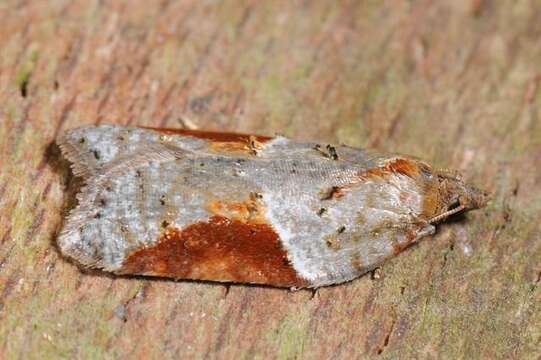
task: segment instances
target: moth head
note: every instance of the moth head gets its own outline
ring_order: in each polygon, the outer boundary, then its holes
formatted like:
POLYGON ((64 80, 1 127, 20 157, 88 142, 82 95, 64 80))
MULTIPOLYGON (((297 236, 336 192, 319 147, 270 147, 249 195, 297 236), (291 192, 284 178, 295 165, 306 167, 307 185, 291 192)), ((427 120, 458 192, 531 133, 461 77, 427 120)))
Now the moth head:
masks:
POLYGON ((489 199, 489 193, 463 181, 462 176, 456 171, 441 169, 435 169, 425 162, 415 157, 402 155, 384 159, 380 168, 368 172, 375 175, 397 174, 411 178, 418 186, 421 190, 422 196, 422 206, 420 217, 431 223, 439 222, 456 213, 472 210, 484 207, 487 203, 489 199))
POLYGON ((440 209, 431 222, 437 222, 444 219, 453 214, 457 213, 481 208, 485 206, 490 198, 490 194, 464 181, 459 173, 455 171, 443 170, 437 170, 432 172, 437 184, 440 209))

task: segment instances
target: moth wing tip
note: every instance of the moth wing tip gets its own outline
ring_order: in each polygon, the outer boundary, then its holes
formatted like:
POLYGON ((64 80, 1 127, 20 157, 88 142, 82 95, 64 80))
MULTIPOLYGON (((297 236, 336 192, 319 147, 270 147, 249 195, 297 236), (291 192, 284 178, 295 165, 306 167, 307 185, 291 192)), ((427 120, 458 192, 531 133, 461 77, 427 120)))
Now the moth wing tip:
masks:
POLYGON ((85 215, 81 213, 81 210, 76 208, 69 215, 63 228, 56 238, 56 244, 59 251, 62 256, 69 261, 74 263, 79 267, 83 269, 97 269, 107 271, 115 271, 118 267, 115 263, 110 263, 101 256, 97 254, 92 245, 85 240, 80 229, 86 221, 85 215))
POLYGON ((87 178, 91 176, 96 170, 94 166, 90 165, 86 159, 88 155, 84 153, 84 149, 82 145, 70 137, 70 131, 64 135, 56 140, 56 143, 60 149, 63 156, 70 162, 70 166, 74 175, 78 177, 87 178))

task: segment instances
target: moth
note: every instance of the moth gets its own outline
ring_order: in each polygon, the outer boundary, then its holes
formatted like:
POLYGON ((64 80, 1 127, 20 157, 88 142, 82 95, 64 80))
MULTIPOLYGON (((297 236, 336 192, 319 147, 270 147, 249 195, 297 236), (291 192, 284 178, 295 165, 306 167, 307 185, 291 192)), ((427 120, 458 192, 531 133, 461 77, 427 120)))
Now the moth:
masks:
POLYGON ((488 200, 488 194, 465 182, 455 173, 435 169, 425 162, 410 156, 387 154, 350 147, 295 142, 282 136, 270 137, 230 133, 101 125, 70 130, 57 141, 63 154, 71 163, 74 175, 83 178, 85 185, 77 196, 78 204, 69 214, 57 240, 62 253, 85 267, 101 269, 113 273, 240 283, 265 284, 278 287, 313 288, 349 281, 375 268, 421 238, 434 233, 436 224, 453 214, 483 207, 488 200))

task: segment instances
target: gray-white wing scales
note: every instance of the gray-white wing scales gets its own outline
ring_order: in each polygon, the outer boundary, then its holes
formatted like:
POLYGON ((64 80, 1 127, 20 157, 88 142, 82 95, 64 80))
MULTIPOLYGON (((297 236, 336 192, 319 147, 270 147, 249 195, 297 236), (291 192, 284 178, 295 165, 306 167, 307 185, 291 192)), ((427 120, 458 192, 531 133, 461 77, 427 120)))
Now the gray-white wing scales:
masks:
POLYGON ((181 228, 199 221, 207 221, 213 214, 208 204, 216 199, 226 203, 243 202, 253 194, 261 195, 266 218, 277 232, 295 270, 315 286, 347 281, 374 267, 394 252, 393 244, 401 244, 409 230, 430 232, 433 228, 420 225, 416 220, 421 200, 418 193, 412 192, 409 208, 404 206, 399 193, 412 185, 408 177, 400 175, 387 181, 359 180, 359 173, 377 164, 378 157, 357 149, 338 147, 339 161, 327 158, 314 149, 314 144, 299 144, 280 137, 267 142, 256 156, 212 151, 208 140, 185 136, 163 136, 154 131, 113 126, 73 129, 60 142, 63 151, 74 164, 74 172, 87 178, 87 184, 80 195, 78 208, 73 210, 59 239, 62 250, 86 265, 114 271, 120 267, 125 255, 135 249, 155 243, 164 227, 171 225, 181 228), (326 198, 325 194, 334 187, 349 186, 341 198, 326 198))
MULTIPOLYGON (((417 237, 421 230, 429 233, 433 231, 433 227, 426 224, 420 224, 415 215, 420 210, 416 207, 412 208, 405 207, 396 188, 399 184, 371 181, 366 181, 358 186, 354 186, 346 192, 344 196, 338 199, 322 200, 318 195, 318 187, 300 186, 296 197, 291 191, 278 189, 266 193, 265 202, 268 208, 268 216, 277 229, 283 242, 291 255, 293 264, 315 287, 350 280, 372 269, 391 256, 404 244, 417 240, 408 238, 408 232, 413 231, 412 235, 417 237)), ((407 176, 396 181, 408 181, 407 176)))

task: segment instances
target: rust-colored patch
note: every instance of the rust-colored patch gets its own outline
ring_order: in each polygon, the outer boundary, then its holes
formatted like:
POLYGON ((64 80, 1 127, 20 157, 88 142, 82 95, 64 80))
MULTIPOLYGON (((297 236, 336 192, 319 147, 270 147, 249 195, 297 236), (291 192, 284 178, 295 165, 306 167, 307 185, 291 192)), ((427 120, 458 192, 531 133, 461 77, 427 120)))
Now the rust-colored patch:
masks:
POLYGON ((383 178, 391 174, 389 172, 387 169, 378 167, 376 168, 371 168, 366 170, 359 174, 360 179, 365 179, 377 177, 383 178))
POLYGON ((250 143, 244 142, 212 142, 209 144, 210 150, 220 153, 226 152, 227 153, 236 153, 250 155, 255 155, 254 151, 250 148, 250 143))
POLYGON ((257 156, 261 150, 263 150, 265 140, 260 142, 260 137, 252 135, 242 135, 242 137, 237 140, 233 141, 214 141, 209 144, 211 150, 218 152, 226 152, 243 153, 249 155, 257 156))
MULTIPOLYGON (((386 178, 394 174, 400 174, 408 176, 415 180, 417 184, 422 190, 422 209, 419 217, 425 221, 432 218, 443 211, 445 206, 440 196, 440 188, 436 177, 428 178, 421 175, 421 169, 429 166, 424 163, 402 158, 397 158, 386 162, 382 167, 373 168, 366 170, 359 174, 359 178, 364 180, 372 178, 386 178)), ((408 202, 410 194, 402 190, 399 195, 400 201, 404 203, 408 202)))
POLYGON ((201 139, 210 140, 209 147, 212 151, 219 152, 237 153, 251 155, 257 155, 257 152, 263 148, 263 144, 274 138, 272 137, 239 133, 227 132, 217 132, 200 130, 184 129, 161 128, 149 127, 143 127, 143 128, 169 135, 181 135, 195 137, 201 139))
POLYGON ((341 198, 345 195, 345 191, 347 186, 333 186, 327 191, 323 194, 321 200, 326 200, 337 199, 341 198))
POLYGON ((163 233, 155 246, 137 250, 127 257, 118 273, 149 275, 175 278, 265 284, 288 287, 292 286, 301 287, 308 285, 307 281, 299 277, 288 260, 286 252, 282 247, 277 234, 270 225, 247 223, 219 216, 214 216, 207 221, 193 224, 184 229, 169 228, 163 233))
POLYGON ((141 127, 143 128, 171 135, 181 135, 190 136, 215 142, 226 143, 241 143, 248 146, 254 140, 261 143, 264 143, 274 138, 272 137, 246 134, 229 132, 217 132, 200 130, 184 129, 163 128, 147 127, 141 127))
POLYGON ((439 185, 436 179, 424 182, 422 209, 420 216, 419 217, 424 220, 428 220, 441 213, 445 209, 446 205, 442 200, 440 196, 439 185))
POLYGON ((362 261, 359 254, 354 254, 351 258, 351 266, 360 273, 362 273, 366 272, 366 268, 363 266, 362 261))
POLYGON ((414 178, 420 175, 420 171, 418 166, 415 161, 401 158, 396 158, 386 162, 384 166, 375 168, 371 168, 364 171, 359 176, 364 179, 376 177, 384 178, 390 175, 395 174, 400 174, 408 176, 414 178))
POLYGON ((326 244, 328 248, 335 251, 338 250, 342 247, 341 242, 337 235, 335 234, 329 234, 324 237, 326 244))
POLYGON ((405 203, 410 197, 410 193, 409 193, 405 191, 400 191, 399 196, 399 200, 403 203, 405 203))
MULTIPOLYGON (((355 185, 360 181, 372 178, 386 178, 391 175, 396 174, 400 174, 408 176, 415 179, 418 178, 421 173, 419 167, 414 160, 410 160, 401 158, 396 158, 386 162, 384 166, 367 169, 360 173, 358 175, 359 180, 354 181, 349 184, 333 187, 323 195, 322 200, 338 199, 345 196, 347 189, 355 185)), ((400 195, 402 197, 406 197, 409 195, 405 193, 400 195)))
POLYGON ((420 175, 420 171, 418 165, 413 161, 406 159, 398 158, 387 162, 384 167, 389 171, 396 173, 402 174, 411 177, 416 177, 420 175))
POLYGON ((249 197, 247 200, 240 202, 228 202, 220 200, 213 200, 208 203, 207 208, 212 214, 239 221, 261 224, 267 223, 264 213, 264 206, 260 199, 260 195, 256 193, 250 193, 249 197))
POLYGON ((392 245, 394 254, 396 255, 403 251, 405 249, 409 247, 414 241, 417 235, 418 229, 407 229, 405 235, 405 240, 407 241, 402 242, 394 241, 392 245))

